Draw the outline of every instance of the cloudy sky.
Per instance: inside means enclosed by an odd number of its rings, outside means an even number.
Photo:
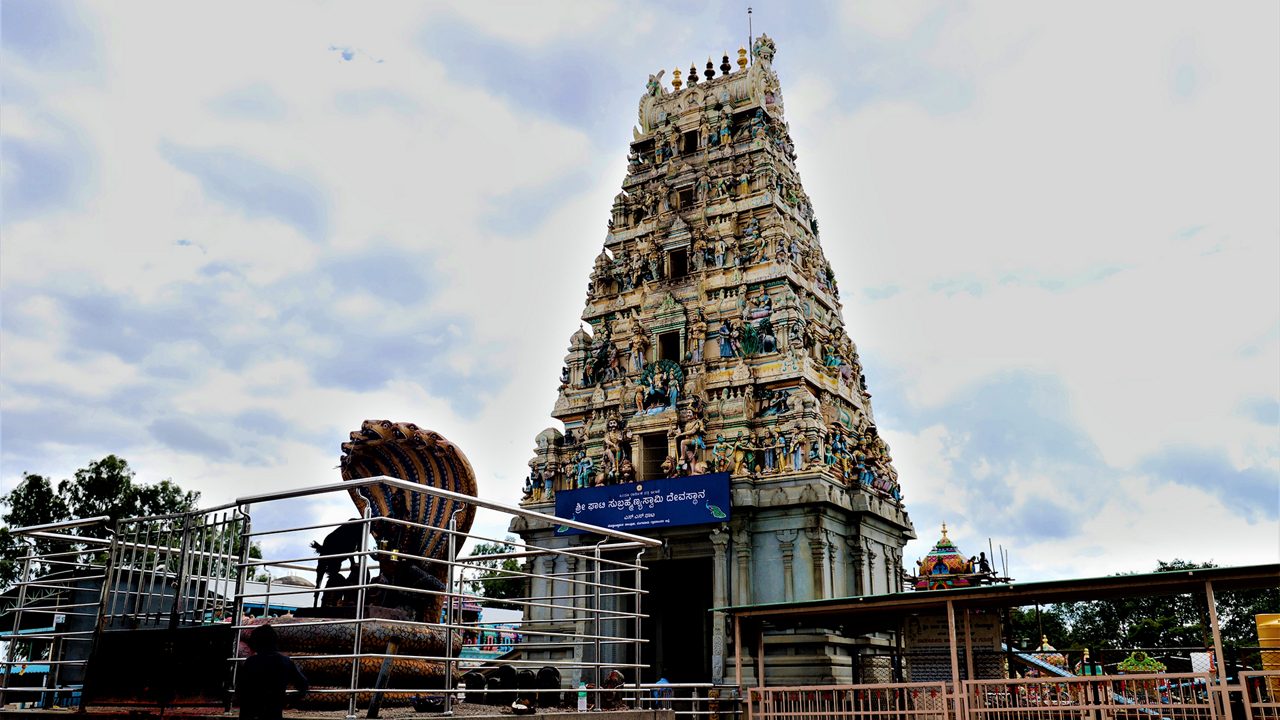
[[[366,417],[412,421],[440,431],[466,449],[490,498],[515,501],[536,432],[548,426],[562,357],[583,305],[586,280],[622,177],[638,99],[648,74],[733,53],[747,38],[745,3],[495,3],[422,4],[98,3],[4,0],[0,60],[3,72],[0,377],[3,490],[29,471],[61,477],[110,452],[127,457],[145,483],[170,478],[218,503],[249,492],[334,481],[339,442]],[[756,3],[753,26],[772,35],[800,170],[841,288],[847,326],[863,355],[878,422],[890,442],[920,539],[906,549],[910,560],[928,551],[943,520],[966,552],[993,542],[1012,549],[1012,574],[1028,580],[1151,569],[1159,558],[1240,564],[1280,560],[1280,4],[1269,2]],[[351,510],[337,506],[312,509],[339,519]]]

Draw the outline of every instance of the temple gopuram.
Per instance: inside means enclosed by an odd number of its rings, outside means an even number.
[[[570,336],[552,416],[561,424],[538,433],[522,503],[530,509],[666,540],[664,552],[646,554],[644,653],[651,680],[721,682],[733,653],[755,654],[755,648],[733,648],[719,607],[903,591],[902,547],[914,535],[888,445],[878,432],[857,347],[846,331],[835,273],[823,253],[815,211],[800,181],[778,77],[772,66],[776,44],[763,34],[735,59],[673,72],[669,88],[660,72],[648,78],[629,150],[628,170],[612,206],[607,235],[588,280],[580,327]],[[765,653],[793,658],[788,672],[798,681],[848,681],[859,656],[877,651],[877,638],[842,638],[835,629],[812,628],[768,637]],[[550,547],[590,545],[597,540],[550,522],[541,524],[520,520],[511,527],[527,543]],[[562,559],[536,571],[532,595],[559,595],[557,578],[575,573]],[[571,613],[540,608],[525,620],[573,631]],[[602,648],[600,661],[627,663],[629,647]],[[590,662],[590,647],[555,649]]]

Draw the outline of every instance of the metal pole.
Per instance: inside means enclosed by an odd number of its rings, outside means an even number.
[[[601,576],[600,568],[601,554],[598,542],[594,550],[592,607],[593,615],[593,642],[594,682],[597,694],[594,700],[594,709],[598,711],[602,710],[603,695],[599,692],[601,688],[601,644],[600,640],[601,626],[600,590]],[[603,538],[600,542],[604,542]]]
[[[757,668],[756,675],[756,686],[762,689],[765,685],[765,653],[764,630],[763,622],[760,622],[757,628],[757,648],[756,652],[757,656],[756,661]]]
[[[734,638],[735,666],[735,685],[740,689],[742,685],[742,668],[741,664],[742,650],[740,623],[738,615],[734,614],[733,618]]]
[[[964,611],[965,654],[967,678],[971,680],[975,679],[974,664],[972,645],[970,619],[970,611],[967,607]]]
[[[444,699],[443,714],[447,716],[453,715],[453,679],[455,663],[453,656],[454,614],[455,596],[455,568],[454,564],[457,555],[456,538],[457,520],[455,516],[464,509],[460,507],[451,514],[448,527],[449,531],[448,546],[448,564],[447,568],[448,580],[445,597],[446,609],[445,647],[446,657],[446,669],[444,681],[445,692]],[[460,597],[455,601],[460,605]]]
[[[953,709],[958,715],[959,711],[960,684],[956,626],[953,601],[947,599],[946,606],[947,615],[951,666],[951,676],[952,682],[951,687],[954,704]]]
[[[353,652],[347,720],[355,720],[356,714],[357,692],[361,659],[361,637],[363,629],[364,609],[366,596],[365,580],[368,560],[367,553],[367,540],[370,527],[369,523],[372,503],[365,503],[361,516],[361,529],[359,547],[358,573],[359,585],[353,627]]]
[[[1218,675],[1218,687],[1223,713],[1222,717],[1226,718],[1231,717],[1231,709],[1228,700],[1228,692],[1226,671],[1220,629],[1216,607],[1216,602],[1211,580],[1205,580],[1205,590],[1214,645],[1215,658]]]
[[[642,649],[643,642],[642,613],[642,564],[641,560],[644,553],[643,549],[636,552],[634,574],[634,606],[635,610],[634,625],[634,658],[635,670],[634,684],[636,691],[636,698],[640,699],[641,672],[643,660]]]
[[[21,624],[21,620],[26,599],[27,584],[30,579],[30,570],[31,558],[35,551],[35,543],[33,542],[24,559],[23,568],[14,615],[13,627],[9,637],[4,676],[0,685],[0,708],[9,701],[7,691],[14,664]]]
[[[179,545],[179,561],[177,565],[177,574],[174,585],[174,597],[170,612],[169,629],[176,629],[186,611],[186,598],[188,591],[187,585],[190,575],[191,554],[190,550],[191,520],[193,513],[188,513],[183,515]]]
[[[231,683],[224,706],[227,712],[230,711],[233,696],[237,687],[237,679],[240,663],[235,660],[238,656],[243,632],[242,623],[246,575],[251,571],[248,565],[250,548],[251,517],[242,507],[235,511],[241,515],[239,561],[236,566],[232,566],[235,570],[235,589],[231,617],[231,621],[236,628],[235,639],[230,655],[232,664]]]

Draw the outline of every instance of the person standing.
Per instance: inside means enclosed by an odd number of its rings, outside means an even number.
[[[292,660],[278,651],[278,641],[276,633],[269,623],[254,629],[246,641],[253,655],[245,660],[240,670],[238,685],[240,716],[243,720],[278,720],[282,717],[287,687],[291,685],[304,695],[309,689],[308,681]]]

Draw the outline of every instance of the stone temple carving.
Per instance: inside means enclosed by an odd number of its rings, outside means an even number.
[[[822,474],[856,490],[898,505],[903,497],[887,444],[877,431],[857,346],[845,331],[835,275],[821,248],[817,218],[794,165],[796,154],[783,113],[782,94],[771,61],[777,48],[766,35],[754,42],[755,61],[748,69],[744,50],[733,73],[726,57],[719,79],[709,64],[705,81],[698,83],[695,67],[684,89],[677,69],[672,93],[662,86],[663,71],[650,76],[642,97],[626,177],[613,205],[608,233],[589,280],[582,326],[571,336],[553,414],[565,428],[540,433],[525,488],[525,503],[549,503],[559,490],[726,470],[743,479],[799,474]]]
[[[739,49],[736,70],[726,54],[720,65],[671,71],[669,88],[662,72],[650,75],[639,103],[625,178],[612,206],[604,243],[592,266],[580,324],[570,338],[552,414],[562,425],[537,434],[522,503],[547,514],[573,512],[584,498],[612,495],[614,483],[618,492],[652,492],[657,480],[674,491],[686,476],[729,473],[730,503],[704,525],[648,525],[635,531],[664,539],[662,553],[646,553],[644,561],[658,579],[646,582],[646,612],[697,618],[708,642],[691,641],[678,624],[644,628],[652,653],[638,658],[617,647],[604,655],[609,662],[649,662],[651,680],[724,681],[728,658],[753,655],[750,647],[735,647],[717,607],[897,592],[903,588],[902,549],[914,532],[888,446],[877,428],[857,347],[845,329],[835,274],[822,249],[817,218],[796,170],[796,151],[784,116],[783,95],[772,62],[778,48],[766,35],[752,42],[754,63]],[[842,637],[830,628],[807,628],[776,646],[797,682],[851,682],[850,656],[880,653],[874,640]],[[549,520],[530,520],[510,528],[533,546],[566,548],[596,540],[563,533]],[[574,567],[539,567],[534,589],[558,595]],[[541,610],[533,615],[542,629],[572,632],[573,616]],[[550,649],[529,659],[568,657],[570,649]]]

